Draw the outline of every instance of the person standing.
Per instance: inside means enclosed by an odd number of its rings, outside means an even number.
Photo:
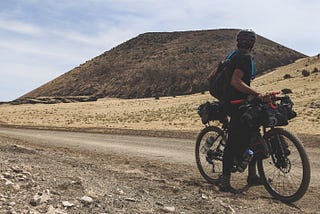
[[[226,112],[230,117],[230,124],[227,143],[224,151],[223,162],[223,171],[219,185],[220,191],[227,192],[233,192],[237,191],[230,184],[231,171],[235,160],[238,162],[241,161],[243,155],[247,148],[249,148],[250,141],[254,135],[260,134],[258,127],[254,131],[241,123],[240,119],[243,113],[243,110],[239,109],[239,105],[230,104],[230,100],[247,99],[249,95],[257,96],[264,101],[269,100],[268,95],[261,94],[249,86],[254,77],[254,64],[253,59],[250,53],[256,41],[256,33],[251,30],[242,30],[238,32],[236,39],[237,41],[237,49],[233,51],[230,60],[232,60],[232,69],[230,85],[228,87],[226,99],[224,101],[224,108]],[[258,185],[262,184],[256,173],[256,164],[253,160],[249,165],[247,183],[250,185]],[[207,77],[209,78],[214,75],[214,71]]]

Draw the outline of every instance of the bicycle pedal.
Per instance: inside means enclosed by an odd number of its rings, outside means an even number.
[[[211,164],[213,164],[213,162],[207,155],[206,157],[206,161]]]

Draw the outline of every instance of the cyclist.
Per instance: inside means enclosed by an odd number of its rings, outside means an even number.
[[[241,30],[237,35],[237,52],[232,56],[232,60],[234,67],[227,95],[227,99],[225,100],[224,107],[227,113],[230,117],[230,125],[226,147],[224,151],[223,162],[223,173],[219,185],[220,190],[224,192],[235,192],[235,190],[230,184],[230,178],[234,160],[241,161],[243,154],[250,145],[251,136],[260,136],[259,129],[253,130],[243,125],[240,120],[241,115],[244,113],[239,107],[239,105],[234,105],[230,103],[231,100],[246,99],[250,94],[258,97],[265,101],[269,99],[268,95],[263,95],[250,87],[250,83],[254,76],[254,65],[252,57],[250,53],[256,41],[256,35],[254,31],[250,30]],[[256,173],[256,162],[252,160],[249,166],[247,182],[250,185],[261,185],[262,183]]]

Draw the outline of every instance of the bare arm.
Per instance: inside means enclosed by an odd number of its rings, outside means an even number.
[[[243,93],[256,96],[257,96],[261,95],[256,91],[250,87],[242,81],[242,78],[244,74],[242,70],[238,69],[234,69],[236,70],[234,71],[231,79],[231,85],[237,90]]]
[[[213,69],[211,73],[208,75],[207,79],[210,80],[211,80],[211,79],[215,74],[217,70],[217,68],[216,68],[214,69]]]

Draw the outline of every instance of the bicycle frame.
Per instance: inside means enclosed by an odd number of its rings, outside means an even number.
[[[310,181],[310,164],[308,158],[301,141],[295,135],[284,129],[277,127],[282,125],[271,123],[260,123],[261,134],[268,151],[267,156],[262,158],[257,157],[257,167],[260,177],[262,178],[265,189],[275,198],[286,203],[291,203],[300,199],[307,192]],[[224,148],[227,142],[230,123],[228,117],[218,121],[220,125],[212,124],[210,120],[205,124],[205,128],[201,130],[197,138],[195,151],[196,163],[201,175],[210,183],[215,184],[219,183],[220,179],[219,174],[222,170]],[[199,152],[206,142],[208,135],[214,136],[214,142],[213,147],[205,152]],[[239,100],[237,104],[243,104],[242,107],[250,107],[255,104],[259,105],[262,103],[255,103],[256,100]],[[273,101],[279,100],[286,105],[286,99],[291,99],[288,97],[276,97],[274,94]],[[292,176],[302,179],[292,180]],[[231,172],[238,172],[236,168]]]

